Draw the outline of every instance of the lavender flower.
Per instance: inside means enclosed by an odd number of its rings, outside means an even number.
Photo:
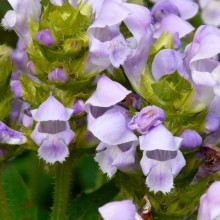
[[[190,149],[200,146],[202,143],[202,138],[196,131],[189,129],[185,129],[187,130],[184,130],[180,136],[182,139],[183,137],[182,147],[187,148],[185,149]]]
[[[64,5],[67,1],[67,0],[50,0],[50,3],[55,5],[60,6]],[[76,7],[78,3],[78,0],[68,0],[71,5],[74,7]]]
[[[90,54],[88,63],[98,66],[100,70],[107,68],[112,64],[117,69],[120,65],[124,65],[125,71],[131,82],[137,86],[140,81],[140,74],[144,69],[149,52],[151,43],[150,14],[149,10],[141,6],[111,0],[109,1],[100,1],[98,4],[92,1],[92,5],[96,8],[96,16],[93,24],[89,27],[88,31],[90,38]],[[131,38],[125,39],[125,38],[120,31],[120,26],[123,21],[133,36]],[[110,7],[115,13],[108,13]],[[91,69],[90,64],[89,67]]]
[[[26,137],[20,132],[14,130],[10,128],[2,122],[0,120],[0,143],[4,143],[12,145],[18,145],[26,143],[27,141]]]
[[[215,0],[199,0],[199,3],[202,10],[202,14],[201,15],[203,20],[205,24],[211,25],[218,26],[220,25],[220,2]]]
[[[72,114],[73,110],[65,107],[51,95],[48,99],[39,106],[39,108],[31,111],[33,118],[38,122],[31,136],[35,143],[40,146],[38,153],[39,157],[44,159],[47,162],[52,164],[57,161],[62,163],[69,154],[68,146],[74,137],[74,132],[70,129],[68,121]]]
[[[144,173],[147,177],[146,179],[146,183],[150,189],[150,190],[155,192],[161,191],[164,193],[170,192],[173,187],[173,178],[178,175],[181,170],[186,164],[185,160],[180,150],[178,150],[183,139],[179,137],[175,137],[161,124],[151,130],[146,134],[139,137],[140,143],[140,149],[144,151],[143,156],[141,160],[141,166]]]
[[[8,11],[2,20],[2,23],[3,27],[10,30],[13,29],[18,35],[25,43],[26,44],[30,44],[31,40],[31,38],[28,27],[28,19],[31,19],[37,22],[39,19],[41,12],[41,5],[39,0],[22,0],[24,1],[16,0],[8,0],[8,1],[11,5],[13,9]]]
[[[202,196],[200,200],[200,204],[198,212],[198,220],[216,220],[220,218],[220,208],[219,210],[220,204],[220,181],[215,181],[217,182],[212,183],[210,187],[208,189],[206,193]]]
[[[132,201],[130,200],[124,200],[122,201],[117,201],[108,203],[98,209],[99,211],[99,212],[104,220],[142,220],[142,219],[136,212],[136,208]]]
[[[120,106],[115,105],[126,97],[130,92],[118,83],[111,80],[107,76],[102,76],[98,81],[96,90],[89,99],[85,102],[85,109],[88,114],[88,130],[92,132],[94,136],[98,138],[102,143],[96,149],[98,152],[95,158],[99,164],[102,170],[106,173],[111,177],[115,173],[117,169],[125,169],[127,166],[134,165],[135,161],[135,150],[138,143],[136,135],[128,128],[129,118],[128,111],[124,108]]]
[[[43,29],[45,30],[41,30],[37,33],[36,38],[36,40],[40,43],[41,43],[47,46],[52,46],[54,44],[54,40],[52,36],[51,31],[48,29]]]
[[[129,126],[129,128],[133,130],[137,129],[138,132],[142,134],[144,134],[148,133],[148,131],[152,129],[161,123],[165,120],[165,114],[163,110],[162,109],[155,106],[148,106],[144,108],[134,116],[128,126]]]
[[[197,13],[198,9],[198,5],[192,1],[190,0],[184,1],[163,0],[159,0],[154,6],[151,11],[153,19],[153,23],[156,30],[154,34],[154,38],[159,38],[162,33],[165,32],[169,32],[174,35],[175,38],[181,38],[193,31],[194,27],[184,20],[191,18],[192,17]]]

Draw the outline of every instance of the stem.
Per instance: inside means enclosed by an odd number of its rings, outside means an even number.
[[[52,208],[52,211],[51,220],[64,220],[68,219],[67,216],[66,212],[68,207],[68,200],[70,195],[69,194],[71,184],[72,170],[72,165],[70,159],[70,158],[68,158],[69,160],[66,161],[62,164],[57,164],[56,171],[55,181],[54,204]]]
[[[8,207],[6,195],[4,188],[3,179],[3,166],[0,166],[0,219],[3,219],[12,220]]]

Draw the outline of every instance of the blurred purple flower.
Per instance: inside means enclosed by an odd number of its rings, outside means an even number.
[[[194,2],[190,0],[185,0],[187,1],[181,0],[177,1],[173,0],[160,0],[154,5],[151,11],[151,12],[153,19],[153,23],[156,30],[154,34],[154,38],[159,38],[162,33],[165,32],[169,32],[175,36],[173,37],[178,38],[178,39],[175,39],[176,43],[179,38],[181,38],[188,34],[194,30],[193,26],[185,20],[186,20],[192,17],[197,13],[198,9],[198,5]]]
[[[3,143],[13,145],[18,145],[26,143],[27,141],[26,137],[20,132],[14,130],[10,128],[2,122],[0,120],[0,143]]]
[[[68,80],[65,72],[63,68],[58,67],[54,69],[49,73],[48,78],[50,81],[54,81],[57,82],[62,81],[64,82]]]
[[[217,26],[220,26],[220,2],[216,0],[199,0],[199,3],[202,10],[201,16],[205,24]]]
[[[142,219],[136,212],[136,207],[131,200],[124,200],[122,201],[118,201],[110,202],[99,208],[98,210],[104,220],[142,220]]]
[[[52,46],[54,44],[54,40],[52,36],[51,31],[48,29],[43,29],[45,30],[40,30],[36,35],[36,39],[38,42],[43,44],[47,46]]]
[[[200,204],[198,212],[198,220],[216,220],[220,218],[220,189],[220,181],[215,181],[217,182],[212,183],[205,194],[200,198]]]
[[[84,107],[85,103],[81,100],[80,99],[76,99],[74,102],[72,109],[73,109],[73,114],[75,115],[80,113],[84,111]]]
[[[8,0],[13,9],[8,11],[2,20],[2,24],[5,29],[14,30],[17,34],[25,43],[26,44],[30,44],[31,40],[31,36],[29,32],[28,25],[28,19],[31,19],[37,22],[39,19],[41,12],[41,5],[39,0],[22,0],[24,1],[16,0]]]
[[[160,108],[156,106],[148,106],[144,108],[134,116],[128,125],[131,130],[133,130],[137,129],[138,132],[142,134],[146,134],[147,133],[152,129],[162,123],[165,119],[165,115],[164,111]]]
[[[69,154],[68,146],[74,137],[75,136],[74,132],[70,129],[68,120],[69,120],[72,114],[73,110],[65,107],[51,95],[48,99],[39,106],[39,108],[31,111],[34,120],[38,122],[31,136],[35,143],[40,146],[38,153],[39,157],[44,159],[47,162],[52,164],[57,161],[62,163]]]
[[[67,0],[50,0],[50,3],[55,5],[60,6],[64,5],[67,1]],[[71,5],[74,7],[76,7],[78,3],[78,1],[81,1],[79,0],[68,0]]]
[[[173,187],[173,180],[175,176],[177,176],[186,163],[184,158],[180,150],[178,150],[183,139],[179,137],[175,137],[161,124],[151,130],[146,134],[139,137],[140,143],[140,149],[143,150],[143,156],[140,163],[143,171],[146,176],[147,176],[146,181],[147,186],[150,188],[150,191],[154,191],[154,193],[161,191],[164,193],[170,192]]]

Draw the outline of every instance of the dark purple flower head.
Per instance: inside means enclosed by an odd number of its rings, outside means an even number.
[[[137,129],[138,132],[142,134],[146,134],[150,130],[161,123],[165,120],[165,114],[163,110],[162,109],[155,106],[148,106],[144,108],[134,116],[128,126],[129,126],[129,128],[133,130]]]
[[[57,67],[59,68],[56,68],[49,73],[48,78],[50,81],[54,81],[56,82],[63,81],[63,82],[67,81],[67,77],[65,72],[63,68]]]
[[[185,129],[187,130],[184,130],[180,136],[182,139],[183,137],[182,147],[187,149],[191,149],[199,146],[202,144],[202,138],[196,131],[189,129]]]
[[[36,36],[36,40],[40,43],[41,43],[47,46],[52,46],[54,44],[54,40],[52,36],[51,31],[49,29],[45,29],[40,31],[39,31]]]

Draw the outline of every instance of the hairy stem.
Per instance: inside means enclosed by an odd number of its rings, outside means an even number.
[[[62,164],[57,164],[56,171],[55,181],[54,200],[54,204],[52,208],[52,211],[51,220],[64,220],[68,219],[67,216],[68,201],[70,194],[70,189],[72,177],[72,165],[69,157],[69,160],[66,161]]]

